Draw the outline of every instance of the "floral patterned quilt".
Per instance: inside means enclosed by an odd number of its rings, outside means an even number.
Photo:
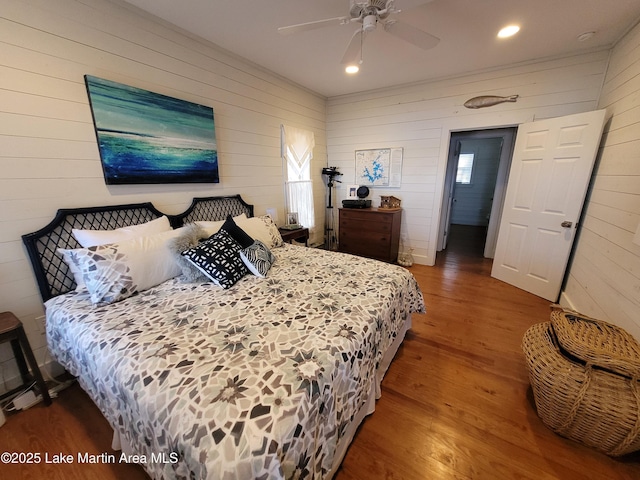
[[[423,297],[413,276],[404,268],[354,256],[286,244],[272,251],[277,259],[266,279],[248,275],[227,291],[208,283],[186,283],[178,277],[109,306],[92,306],[86,294],[72,292],[46,302],[48,343],[53,356],[77,378],[115,430],[127,440],[152,478],[249,479],[324,478],[331,469],[337,445],[353,418],[375,389],[376,367],[410,313],[424,311]]]

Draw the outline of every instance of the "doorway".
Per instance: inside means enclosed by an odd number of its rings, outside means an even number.
[[[466,254],[490,259],[494,256],[500,220],[517,127],[457,132],[451,134],[446,171],[441,219],[438,237],[438,252],[446,250],[448,246],[454,247],[459,254],[464,249]]]

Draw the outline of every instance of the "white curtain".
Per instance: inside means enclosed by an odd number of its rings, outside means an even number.
[[[287,207],[287,212],[297,212],[299,223],[313,232],[315,228],[315,221],[311,175],[311,161],[315,144],[314,133],[303,129],[282,125],[282,153],[285,172],[285,187]]]

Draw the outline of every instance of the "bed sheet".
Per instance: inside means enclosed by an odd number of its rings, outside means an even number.
[[[410,313],[424,311],[423,297],[413,276],[404,268],[354,256],[285,244],[273,251],[277,258],[266,279],[248,275],[227,291],[211,284],[184,283],[178,277],[115,304],[92,307],[86,294],[73,292],[46,301],[48,345],[55,359],[75,376],[113,427],[133,449],[152,478],[208,478],[215,479],[248,478],[323,478],[331,471],[337,445],[362,406],[371,401],[378,366]]]

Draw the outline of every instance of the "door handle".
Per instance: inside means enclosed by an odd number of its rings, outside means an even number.
[[[561,223],[561,227],[566,228],[571,228],[573,224],[572,222],[568,221],[564,221]]]

